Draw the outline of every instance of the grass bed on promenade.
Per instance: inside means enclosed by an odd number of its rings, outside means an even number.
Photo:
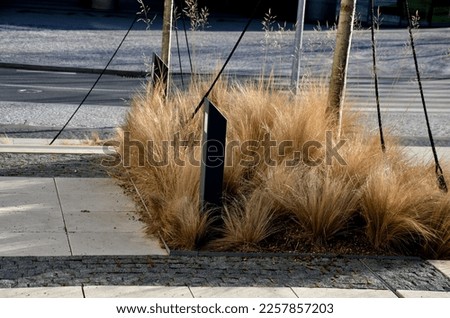
[[[271,84],[256,83],[234,84],[220,82],[209,97],[228,120],[226,163],[224,181],[222,220],[217,222],[205,213],[200,213],[199,190],[202,127],[203,115],[200,111],[191,121],[190,116],[208,86],[197,81],[186,91],[174,93],[166,99],[156,90],[150,89],[134,97],[126,122],[119,131],[117,139],[120,143],[121,164],[131,176],[150,211],[147,226],[149,234],[159,233],[171,249],[230,251],[266,251],[327,252],[349,254],[387,254],[418,255],[430,258],[450,258],[450,196],[438,190],[433,165],[408,160],[401,146],[388,136],[386,153],[382,153],[378,136],[366,132],[354,112],[344,111],[341,129],[327,114],[327,85],[303,83],[301,93],[295,98],[288,93],[274,89]]]

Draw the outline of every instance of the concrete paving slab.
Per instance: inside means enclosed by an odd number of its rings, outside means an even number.
[[[153,286],[85,286],[84,290],[86,298],[193,298],[191,293],[188,287],[175,287]]]
[[[4,289],[0,289],[0,298],[83,298],[82,290],[81,287],[53,287],[49,288],[45,287],[36,287],[34,288],[20,288]]]
[[[450,298],[450,292],[427,291],[422,291],[402,290],[397,291],[404,297],[407,298]]]
[[[108,178],[88,178],[90,179],[82,178],[64,178],[55,178],[55,182],[57,185],[58,189],[61,193],[80,192],[96,192],[100,191],[108,193],[123,193],[123,191],[117,184],[114,179]]]
[[[54,191],[54,182],[52,178],[39,178],[17,177],[0,177],[0,193],[9,193],[7,194],[16,193],[27,194],[37,192]]]
[[[195,298],[297,298],[297,297],[291,288],[285,287],[276,288],[256,287],[190,287],[191,291]]]
[[[166,250],[160,247],[159,240],[146,237],[144,231],[144,226],[135,212],[135,204],[111,178],[56,178],[0,178],[0,244],[0,255],[7,256],[69,256],[72,248],[74,255],[167,255]]]
[[[64,224],[61,212],[55,209],[45,209],[42,205],[34,204],[29,205],[23,205],[19,207],[6,207],[0,208],[0,232],[64,232]]]
[[[91,192],[84,192],[80,191],[80,192],[67,193],[67,192],[60,193],[61,206],[64,213],[78,212],[82,211],[99,212],[105,212],[112,211],[119,212],[136,211],[135,203],[128,197],[124,194],[114,193],[107,193],[99,191]]]
[[[106,178],[56,178],[56,183],[67,228],[73,255],[167,255],[166,250],[160,247],[158,240],[146,237],[144,230],[144,224],[138,220],[138,216],[135,212],[135,204],[112,179]]]
[[[10,193],[0,192],[0,212],[24,212],[32,210],[35,211],[61,211],[55,188],[52,189],[38,190],[33,191],[33,189],[28,190],[27,192],[17,193],[12,192]]]
[[[309,288],[293,287],[292,289],[299,298],[397,298],[397,296],[392,292],[388,290],[358,289],[346,289],[324,288]]]
[[[53,179],[49,178],[16,178],[2,177],[0,180],[0,232],[64,232],[64,225],[61,211]]]
[[[430,260],[429,262],[434,266],[448,277],[450,278],[450,260]]]
[[[10,212],[0,209],[0,232],[6,232],[49,233],[53,232],[60,233],[65,233],[64,224],[61,212],[56,210],[42,211],[36,211],[33,206],[28,206],[28,209],[18,212],[16,211]]]
[[[62,209],[64,213],[87,211],[93,212],[94,211],[104,212],[113,211],[135,211],[135,204],[130,197],[126,196],[121,188],[112,181],[114,180],[107,178],[81,178],[72,180],[69,178],[56,178],[55,180],[61,202]]]
[[[0,256],[69,256],[71,255],[66,233],[9,233],[5,232],[0,234]]]
[[[139,221],[139,216],[134,212],[100,212],[96,211],[88,212],[83,212],[78,212],[64,213],[67,229],[69,232],[86,233],[84,232],[99,233],[132,232],[142,232],[145,224]]]
[[[53,178],[40,178],[0,177],[0,256],[70,256],[70,250],[64,228],[64,224],[54,183]]]
[[[155,239],[150,239],[145,236],[143,232],[136,233],[122,232],[116,232],[114,233],[68,233],[73,255],[167,255],[167,251],[159,246],[159,242]]]

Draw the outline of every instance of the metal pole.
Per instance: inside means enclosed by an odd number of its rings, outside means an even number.
[[[164,63],[170,68],[170,57],[171,43],[171,39],[173,15],[173,0],[164,0],[163,26],[162,27],[162,47],[161,58]]]
[[[294,49],[294,56],[292,69],[291,80],[291,89],[295,96],[298,92],[300,77],[300,65],[302,46],[302,42],[304,26],[305,4],[306,0],[299,0],[297,13],[296,28],[296,32]]]

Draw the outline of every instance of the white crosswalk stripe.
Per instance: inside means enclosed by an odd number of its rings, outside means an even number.
[[[416,112],[423,112],[423,107],[418,84],[414,81],[401,79],[394,79],[386,80],[381,80],[379,87],[380,104],[382,111],[396,111],[403,112],[407,111]],[[348,80],[346,95],[353,108],[363,111],[376,111],[375,87],[372,79],[353,78]],[[434,80],[425,79],[422,82],[427,109],[431,112],[450,112],[450,79]]]

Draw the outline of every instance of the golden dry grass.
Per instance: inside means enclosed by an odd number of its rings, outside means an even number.
[[[223,220],[224,224],[221,237],[209,244],[210,248],[218,250],[231,250],[236,249],[248,251],[254,250],[258,250],[258,245],[263,241],[279,230],[276,220],[278,215],[278,205],[267,195],[267,191],[263,189],[256,189],[247,196],[244,195],[233,198],[232,201],[225,204]]]
[[[350,222],[358,212],[360,195],[360,191],[355,185],[352,179],[347,179],[343,177],[338,178],[334,177],[321,167],[307,169],[303,168],[287,169],[284,170],[278,169],[274,174],[267,182],[267,186],[269,190],[270,196],[284,212],[293,215],[295,219],[302,231],[318,244],[324,244],[337,235],[346,230]]]
[[[270,82],[235,84],[220,82],[209,97],[228,120],[227,144],[252,142],[245,152],[239,146],[227,148],[224,181],[224,202],[222,222],[212,222],[207,213],[200,213],[199,190],[200,167],[193,162],[200,159],[201,148],[194,145],[201,140],[202,115],[189,119],[207,86],[196,80],[187,91],[174,93],[166,100],[157,92],[150,89],[134,98],[126,122],[118,133],[122,163],[129,172],[150,210],[152,218],[148,225],[149,233],[160,233],[171,248],[186,249],[206,248],[218,250],[255,250],[287,229],[285,222],[291,222],[303,235],[316,245],[326,246],[330,241],[361,232],[375,252],[414,254],[445,258],[450,258],[450,198],[438,190],[432,169],[429,165],[408,161],[402,149],[389,137],[387,153],[383,154],[377,137],[366,133],[358,124],[359,118],[349,111],[345,113],[339,137],[338,131],[326,112],[326,88],[324,84],[305,83],[298,97],[273,89]],[[336,145],[344,140],[337,151],[342,158],[329,158],[325,144]],[[264,147],[264,141],[267,136],[278,145],[286,141],[285,147]],[[136,146],[138,140],[143,146]],[[154,164],[166,161],[163,165]]]
[[[434,208],[424,221],[427,226],[433,231],[434,239],[427,244],[422,246],[422,252],[424,256],[434,259],[438,259],[449,258],[450,252],[450,199],[447,197],[440,197],[435,204]]]
[[[404,249],[414,242],[427,243],[433,239],[433,233],[429,227],[423,222],[423,213],[429,214],[428,210],[430,206],[435,200],[434,196],[420,185],[420,180],[406,179],[402,178],[399,172],[394,170],[390,167],[381,165],[380,167],[376,167],[370,174],[362,192],[362,214],[367,222],[366,231],[367,237],[372,244],[377,249]]]

